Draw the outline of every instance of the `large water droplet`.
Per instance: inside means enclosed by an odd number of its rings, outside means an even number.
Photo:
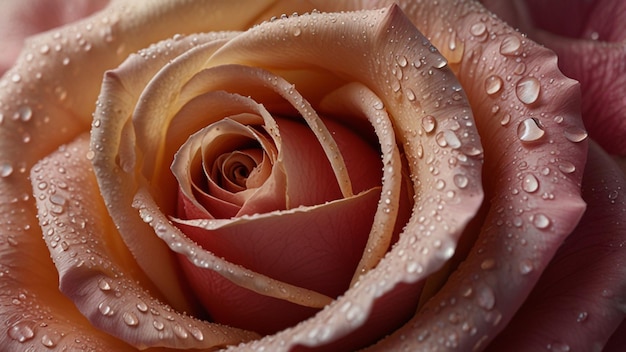
[[[101,302],[98,306],[98,309],[102,315],[107,316],[111,316],[114,314],[114,310],[107,304],[105,302]]]
[[[583,129],[576,127],[569,127],[571,128],[567,128],[564,132],[564,137],[565,135],[566,139],[572,142],[577,143],[585,140],[588,136],[587,132]]]
[[[538,79],[534,77],[524,77],[517,83],[516,88],[516,94],[518,98],[522,103],[527,104],[532,104],[537,101],[540,91],[540,83]]]
[[[52,335],[44,334],[41,339],[41,343],[46,347],[51,348],[55,347],[58,343],[59,339],[59,337],[55,335]]]
[[[3,162],[5,163],[0,163],[0,177],[6,177],[10,176],[13,172],[14,170],[13,166],[9,163],[7,162]]]
[[[123,320],[126,325],[131,326],[136,326],[139,324],[139,320],[136,314],[132,312],[125,312],[123,315]]]
[[[25,342],[32,339],[35,335],[31,322],[23,321],[17,323],[10,327],[7,333],[10,338],[16,341],[21,342]]]
[[[519,38],[513,35],[510,35],[503,39],[500,46],[500,52],[501,54],[510,56],[515,55],[519,55],[519,51],[518,51],[521,47],[521,42]]]
[[[538,120],[534,118],[528,118],[521,122],[518,126],[517,133],[520,140],[524,142],[534,142],[540,139],[544,136],[545,132],[542,126]]]
[[[574,173],[572,172],[576,171],[576,168],[574,164],[568,161],[561,161],[558,166],[559,170],[564,173],[567,174]]]
[[[453,131],[447,130],[443,132],[443,134],[444,138],[447,143],[447,145],[451,147],[453,149],[457,149],[461,147],[461,142],[457,136]]]
[[[436,120],[433,116],[429,115],[428,115],[422,118],[422,127],[426,133],[431,133],[435,130],[436,126]]]
[[[534,226],[539,229],[546,229],[549,225],[550,227],[550,220],[545,214],[541,213],[537,213],[532,217],[532,221]]]
[[[532,193],[537,191],[539,187],[539,182],[537,178],[532,174],[528,174],[526,175],[525,175],[522,181],[522,188],[525,192]]]
[[[495,75],[491,75],[485,79],[485,91],[488,95],[492,95],[497,93],[502,89],[503,81],[499,76]]]
[[[476,23],[470,27],[470,32],[473,36],[477,37],[481,37],[485,35],[486,33],[486,28],[487,30],[485,23],[481,22],[477,22],[479,23]]]
[[[453,181],[456,186],[462,189],[466,187],[469,183],[469,181],[468,177],[462,174],[457,174],[453,177]]]

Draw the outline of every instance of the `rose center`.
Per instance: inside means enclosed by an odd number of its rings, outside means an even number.
[[[245,149],[243,150],[238,150],[220,155],[215,161],[212,166],[211,172],[209,176],[215,183],[224,189],[233,193],[243,191],[249,187],[248,178],[258,175],[257,166],[262,162],[263,154],[259,149]]]

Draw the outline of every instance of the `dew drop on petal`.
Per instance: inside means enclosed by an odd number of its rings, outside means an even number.
[[[443,132],[443,134],[444,138],[447,143],[447,145],[451,147],[453,149],[457,149],[461,146],[461,142],[457,136],[453,131],[447,130]]]
[[[576,127],[569,127],[571,128],[567,128],[564,132],[564,137],[565,135],[566,139],[574,143],[576,143],[584,141],[588,136],[587,132],[583,129]]]
[[[501,125],[504,126],[508,125],[511,120],[511,115],[507,113],[501,117],[500,122]]]
[[[467,187],[468,183],[469,185],[469,181],[468,177],[462,174],[457,174],[453,177],[453,181],[456,186],[462,189]]]
[[[485,79],[485,92],[489,95],[493,95],[501,91],[503,85],[503,81],[499,76],[495,75],[491,75]]]
[[[539,182],[537,178],[532,174],[531,175],[530,173],[525,175],[522,181],[522,188],[525,192],[530,193],[536,192],[538,190],[539,186]]]
[[[22,321],[16,323],[10,327],[7,333],[10,338],[16,341],[21,342],[25,342],[31,340],[35,336],[35,332],[31,326],[32,324],[27,321]]]
[[[10,163],[6,162],[2,162],[4,163],[0,163],[0,177],[6,177],[10,176],[13,172],[14,170],[13,166]]]
[[[486,26],[483,22],[479,22],[477,23],[476,23],[470,27],[470,32],[473,36],[478,37],[479,37],[483,36],[486,32]]]
[[[539,80],[534,77],[524,77],[517,83],[516,88],[516,94],[518,98],[522,103],[527,104],[532,104],[537,101],[540,91],[541,86]]]
[[[44,334],[41,338],[41,342],[45,347],[52,348],[56,346],[58,342],[58,338],[52,335]]]
[[[546,229],[549,225],[550,227],[550,220],[545,214],[541,213],[536,213],[532,218],[532,222],[535,227],[539,229]]]
[[[487,310],[492,310],[495,305],[495,296],[494,292],[490,287],[486,286],[484,286],[484,287],[478,290],[476,296],[477,302],[479,306]]]
[[[534,267],[533,268],[533,263],[529,260],[527,259],[523,259],[519,264],[519,270],[522,275],[526,275],[533,271]]]
[[[426,133],[431,133],[435,130],[436,126],[436,120],[433,116],[429,115],[428,115],[422,118],[422,127]]]
[[[511,35],[503,39],[500,46],[500,52],[501,54],[510,56],[519,54],[519,52],[518,52],[521,47],[521,42],[520,40],[517,36]]]
[[[543,128],[538,120],[534,118],[528,118],[521,122],[518,126],[517,132],[519,139],[523,142],[532,142],[536,141],[540,139],[544,136],[545,132]]]
[[[566,174],[570,174],[577,170],[574,164],[568,161],[561,161],[558,166],[559,170],[564,173]]]
[[[139,320],[136,314],[132,312],[125,312],[123,315],[123,320],[126,325],[131,326],[136,326],[139,324]]]

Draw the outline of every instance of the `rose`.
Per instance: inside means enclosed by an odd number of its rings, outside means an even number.
[[[332,307],[327,310],[324,311],[315,318],[315,319],[297,327],[291,330],[289,330],[279,335],[278,337],[283,336],[285,336],[289,334],[292,334],[297,337],[299,336],[304,339],[309,338],[313,339],[317,336],[311,332],[317,331],[320,332],[329,331],[333,333],[344,333],[345,331],[345,326],[342,328],[337,327],[337,329],[335,330],[315,330],[314,328],[312,331],[310,327],[312,322],[313,323],[317,320],[321,320],[324,318],[324,314],[329,314],[327,313],[332,312],[333,307],[337,308],[339,305],[341,300],[337,301]],[[27,324],[34,324],[32,323],[36,320],[27,320],[23,321],[15,322],[16,325],[13,326],[10,331],[11,331],[13,337],[26,336],[30,336],[26,333],[29,331],[22,329],[27,329],[30,325]],[[514,310],[515,304],[511,304],[511,307],[506,307],[506,304],[500,306],[501,298],[510,299],[514,300],[518,297],[524,296],[524,294],[517,296],[516,295],[509,293],[511,292],[505,293],[497,292],[496,301],[493,303],[497,303],[497,309],[504,308],[506,308],[510,310],[508,311]],[[15,297],[19,296],[17,300],[18,302],[23,303],[28,303],[30,299],[34,299],[38,297],[31,297],[28,293],[27,287],[31,287],[24,282],[20,282],[20,283],[16,285],[16,286],[24,288],[22,293],[15,293]],[[480,266],[484,267],[480,269],[495,269],[497,270],[493,270],[497,272],[500,267],[497,263],[493,263],[489,260],[485,261],[480,258]],[[434,300],[431,302],[435,302],[434,305],[440,305],[442,304],[438,302],[450,302],[449,300],[445,298],[445,292],[447,291],[443,291],[444,296],[443,297],[439,296],[438,300]],[[461,341],[462,343],[471,345],[477,338],[469,337],[464,337],[462,338],[466,339]],[[5,277],[7,277],[7,278],[5,282],[5,286],[8,283],[14,285],[16,284],[11,282],[15,277],[7,274]],[[478,296],[481,297],[478,301],[478,303],[482,303],[483,304],[488,303],[491,301],[489,300],[485,301],[484,299],[489,298],[491,297],[487,295],[488,296]],[[435,335],[431,332],[429,337],[428,338],[424,337],[427,335],[420,335],[424,338],[426,338],[426,344],[430,341],[435,341],[435,337],[432,335]],[[54,337],[54,335],[43,335],[43,332],[44,329],[40,329],[37,333],[43,337],[47,337],[50,338]],[[491,310],[491,315],[487,314],[486,317],[496,318],[498,317],[497,313],[498,309],[495,314],[493,310]],[[4,230],[8,232],[6,233],[11,233],[11,231],[15,231],[15,228],[12,226],[6,226],[8,227]],[[278,341],[276,339],[272,340],[273,339],[266,339],[259,343],[266,343],[271,344],[273,340],[274,341]],[[298,332],[300,330],[308,331],[310,333],[306,335],[308,336],[299,335]],[[536,271],[532,271],[530,272],[531,276],[535,276],[534,274],[540,271],[541,269],[540,267],[536,267]],[[355,289],[348,292],[347,294],[358,294],[359,289]],[[93,333],[94,334],[93,339],[98,338],[98,336],[103,336],[95,332],[90,331],[89,333]],[[474,251],[475,255],[479,255],[484,253],[484,251],[479,250],[475,250],[477,251]],[[510,319],[510,314],[505,314],[504,317],[499,321],[502,321],[502,319],[506,320]],[[394,338],[396,338],[396,337],[401,340],[401,336],[399,335],[394,335],[389,341],[393,342]],[[19,209],[21,208],[18,206],[13,206],[14,209],[18,209],[12,214],[20,213]],[[20,252],[22,260],[24,260],[24,258],[29,258],[24,255],[26,253]],[[449,332],[451,331],[446,331],[446,337],[450,337],[454,336]],[[126,318],[131,320],[127,320],[132,322],[132,315],[127,315]],[[511,221],[516,221],[516,217],[509,217],[508,219]],[[477,92],[480,90],[476,89],[472,90],[473,89],[469,89],[465,88],[469,91]],[[108,341],[104,343],[107,343],[113,344],[116,343],[110,340],[106,340],[104,341]],[[69,281],[71,282],[79,282],[77,277],[72,280]],[[64,316],[68,317],[76,317],[69,313]],[[489,161],[489,153],[486,154],[487,159],[486,159],[488,163]],[[417,320],[418,322],[419,320],[424,318],[418,315]],[[487,151],[492,150],[496,149],[494,148],[487,148]],[[495,268],[492,268],[490,263],[495,264]],[[488,327],[482,327],[482,328],[484,332],[484,329],[490,330],[489,329]],[[446,342],[452,343],[455,341],[453,340],[449,340]],[[556,243],[552,245],[552,249],[553,248],[558,244]],[[459,74],[459,77],[463,78],[463,74]],[[24,113],[28,112],[26,111],[28,110],[20,110]],[[498,170],[499,169],[497,165],[493,167]],[[464,49],[464,50],[468,50],[468,46],[467,45]],[[514,257],[511,261],[511,262],[515,262],[515,258]],[[454,64],[454,60],[449,60],[450,62]],[[493,209],[497,209],[494,204],[492,208]],[[386,302],[383,300],[378,300],[378,302]],[[478,297],[475,295],[470,296],[474,298]],[[481,105],[482,104],[478,104],[475,106],[480,107]],[[407,325],[407,329],[411,327],[411,325]],[[462,64],[458,67],[463,68],[463,64]],[[484,342],[486,340],[479,340],[480,342]],[[445,48],[445,46],[440,46],[440,48]],[[565,233],[561,234],[564,236],[566,231],[562,231]],[[449,315],[446,317],[451,317],[454,315]],[[480,124],[478,121],[477,123],[480,128]],[[550,220],[555,221],[554,217]],[[32,341],[32,339],[27,339],[28,341]],[[456,56],[452,55],[451,57],[453,58]],[[547,255],[548,259],[551,255]],[[380,274],[381,272],[379,269],[378,273]],[[433,324],[433,326],[437,326],[437,324]],[[9,77],[16,77],[14,76],[6,76]],[[28,231],[30,230],[30,226],[27,230]],[[21,247],[23,252],[23,245]],[[470,264],[467,265],[470,265],[472,261],[469,261]],[[451,291],[449,288],[447,292]],[[13,224],[12,221],[9,225]],[[23,116],[27,116],[29,114],[27,114]],[[58,197],[56,201],[59,201]],[[15,240],[11,239],[11,242]],[[547,252],[551,252],[548,249]],[[365,290],[365,287],[361,289]],[[484,293],[488,291],[486,291],[481,292]],[[335,326],[331,326],[332,329]],[[372,273],[376,272],[377,271],[373,271]],[[371,277],[375,274],[369,274],[372,275]],[[103,284],[105,288],[107,287]],[[580,167],[577,169],[580,170]],[[400,270],[397,272],[401,272]],[[427,317],[428,313],[426,313]],[[468,325],[464,325],[462,326],[466,326]],[[337,322],[334,323],[337,324]],[[474,339],[474,341],[471,340]],[[470,97],[471,99],[471,94]],[[505,116],[507,115],[502,115]],[[605,176],[607,175],[606,173]],[[13,193],[16,194],[18,193]],[[554,241],[557,242],[559,241]],[[520,263],[523,264],[525,263]],[[389,268],[391,267],[386,267]],[[527,268],[529,267],[524,267]],[[43,268],[42,271],[43,273]],[[103,282],[98,282],[101,283]],[[463,291],[466,292],[468,291]],[[477,337],[479,338],[480,336]],[[43,339],[42,342],[44,341]],[[49,340],[44,340],[47,341]]]

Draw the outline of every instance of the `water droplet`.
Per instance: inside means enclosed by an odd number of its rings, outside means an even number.
[[[486,25],[482,22],[478,22],[470,27],[470,32],[473,36],[478,37],[480,37],[486,34]]]
[[[200,329],[195,327],[192,327],[190,330],[192,336],[198,341],[203,341],[204,339],[204,335]]]
[[[518,98],[522,103],[527,104],[532,104],[537,101],[540,91],[540,83],[538,79],[534,77],[524,77],[517,83],[516,88],[516,94]]]
[[[519,38],[513,35],[510,35],[503,39],[500,46],[500,52],[501,54],[510,56],[515,55],[519,55],[518,49],[519,50],[521,46],[521,42]]]
[[[499,76],[495,75],[491,75],[485,79],[485,91],[488,95],[492,95],[497,93],[502,89],[503,81]]]
[[[12,174],[14,170],[13,166],[10,163],[6,162],[5,162],[0,164],[0,177],[7,177],[11,175]]]
[[[413,261],[410,262],[406,264],[406,269],[407,273],[411,274],[416,273],[421,273],[423,270],[422,266],[418,263]]]
[[[443,134],[444,138],[447,143],[447,145],[451,147],[453,149],[457,149],[461,147],[461,142],[453,131],[447,130],[443,132]]]
[[[570,347],[568,344],[560,342],[553,342],[555,343],[548,344],[547,349],[551,351],[560,352],[568,352],[570,351]]]
[[[188,338],[188,333],[181,325],[176,323],[173,328],[175,335],[179,337],[180,338],[184,339]]]
[[[408,61],[406,57],[407,56],[401,55],[396,58],[396,61],[399,66],[403,68],[407,66],[408,65]]]
[[[429,115],[428,115],[422,118],[422,127],[426,133],[431,133],[435,130],[436,126],[436,120],[433,116]]]
[[[25,342],[32,339],[35,335],[31,322],[22,321],[15,324],[9,328],[8,332],[8,336],[14,340],[20,342]]]
[[[511,120],[511,115],[507,113],[501,117],[500,123],[502,126],[506,126]]]
[[[522,181],[522,188],[525,192],[532,193],[537,191],[539,187],[539,182],[537,178],[532,174],[531,175],[530,173],[525,175]]]
[[[152,324],[155,329],[159,331],[161,331],[163,330],[165,326],[163,322],[159,320],[154,320]]]
[[[576,321],[579,323],[581,323],[587,320],[588,316],[588,313],[584,311],[578,314]]]
[[[11,81],[15,83],[19,83],[21,80],[22,79],[20,75],[16,73],[11,76]]]
[[[107,304],[105,302],[101,302],[98,306],[98,309],[102,315],[107,316],[111,316],[114,314],[114,310]]]
[[[408,88],[404,90],[406,98],[410,101],[415,101],[416,97],[416,96],[412,89]]]
[[[144,313],[148,311],[148,307],[145,302],[141,301],[140,301],[136,304],[136,308],[141,312],[145,312]]]
[[[299,27],[295,27],[292,32],[295,37],[296,37],[300,36],[302,32],[300,28]]]
[[[528,118],[521,122],[518,126],[517,133],[520,140],[524,142],[533,142],[537,141],[543,137],[545,132],[538,119],[532,118]]]
[[[588,136],[587,132],[583,129],[576,127],[569,127],[571,128],[567,128],[564,132],[564,137],[565,135],[566,139],[572,142],[577,143],[585,140]]]
[[[572,172],[576,171],[576,168],[574,164],[568,161],[561,161],[558,166],[559,170],[564,173],[567,174],[574,173]]]
[[[526,70],[526,66],[524,63],[520,62],[521,63],[518,63],[514,69],[513,73],[517,75],[523,75]]]
[[[98,287],[103,291],[107,291],[111,290],[111,286],[107,279],[103,279],[98,282]]]
[[[56,346],[58,342],[59,338],[58,336],[52,335],[44,334],[41,339],[41,343],[45,346],[49,348],[52,348]]]
[[[25,122],[31,120],[33,113],[32,114],[32,109],[28,106],[21,106],[18,110],[17,112],[17,116],[20,120]]]
[[[524,275],[528,274],[533,271],[534,267],[533,268],[533,263],[529,260],[527,259],[525,259],[521,261],[519,265],[519,269],[521,274]]]
[[[538,213],[533,216],[532,217],[532,222],[535,227],[539,229],[546,229],[550,224],[550,220],[545,214],[541,213]]]
[[[484,270],[489,270],[494,268],[496,264],[496,262],[493,258],[489,258],[482,261],[480,267]]]
[[[123,320],[126,325],[131,326],[136,326],[139,324],[139,320],[136,314],[132,312],[125,312],[123,315]]]
[[[468,186],[469,181],[468,177],[462,174],[457,174],[453,176],[453,181],[456,186],[462,189]]]
[[[494,292],[490,287],[486,286],[485,285],[482,289],[478,290],[476,297],[478,305],[483,308],[487,310],[490,310],[494,308],[495,304],[495,296]]]

